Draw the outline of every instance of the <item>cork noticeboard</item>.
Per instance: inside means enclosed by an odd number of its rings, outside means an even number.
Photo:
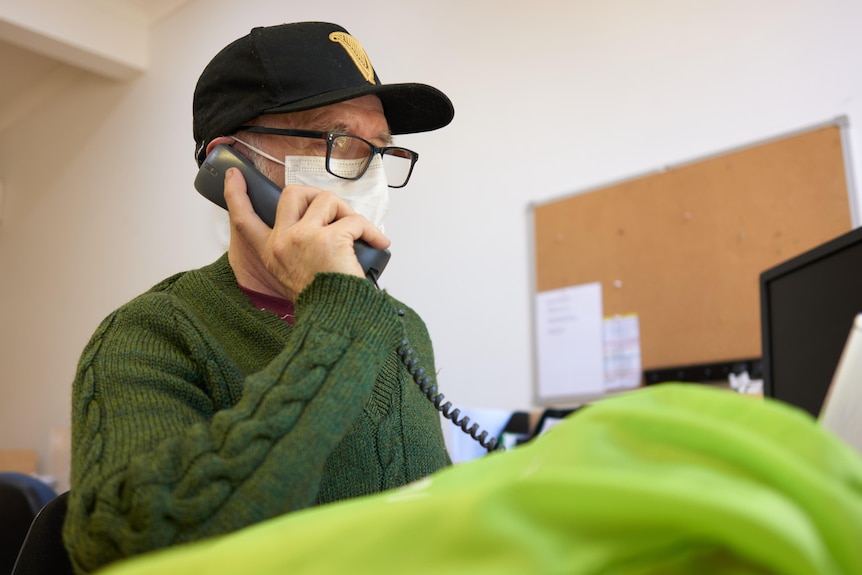
[[[845,166],[841,121],[666,169],[656,173],[533,206],[535,293],[598,281],[602,286],[603,312],[605,316],[634,313],[639,317],[642,366],[645,370],[761,357],[759,273],[852,229],[849,183]]]

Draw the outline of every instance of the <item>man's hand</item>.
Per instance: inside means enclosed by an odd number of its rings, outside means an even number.
[[[244,250],[252,252],[280,285],[286,297],[293,301],[318,272],[337,272],[364,277],[363,271],[355,255],[353,245],[356,239],[362,238],[373,247],[383,249],[390,245],[388,238],[364,217],[357,214],[334,193],[307,186],[291,185],[285,188],[279,200],[274,229],[269,228],[254,211],[248,196],[245,182],[238,169],[232,168],[227,171],[225,179],[225,199],[228,207],[231,230],[231,243],[240,242]]]

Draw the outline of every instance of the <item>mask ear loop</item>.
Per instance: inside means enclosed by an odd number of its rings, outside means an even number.
[[[285,166],[284,160],[280,160],[260,149],[234,136],[228,136],[233,140],[240,143],[261,156],[274,162],[280,165]]]

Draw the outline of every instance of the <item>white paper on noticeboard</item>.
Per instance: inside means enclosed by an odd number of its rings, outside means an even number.
[[[536,297],[537,395],[539,399],[547,399],[597,394],[605,391],[604,378],[603,324],[601,283],[596,282],[537,293]]]

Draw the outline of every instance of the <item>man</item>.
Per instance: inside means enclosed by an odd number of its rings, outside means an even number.
[[[361,45],[340,26],[324,23],[299,23],[257,29],[223,49],[203,71],[195,91],[193,111],[198,164],[219,144],[230,145],[283,188],[272,229],[254,212],[243,177],[234,168],[225,174],[224,193],[232,228],[228,253],[209,266],[169,278],[105,318],[82,354],[73,388],[73,440],[72,487],[63,537],[77,572],[86,574],[120,558],[229,532],[298,509],[393,488],[431,474],[449,464],[437,413],[399,360],[397,349],[406,334],[428,372],[433,373],[432,346],[420,317],[366,280],[354,252],[354,241],[362,239],[375,249],[390,245],[379,228],[387,199],[382,160],[408,163],[406,173],[385,172],[393,186],[405,184],[417,155],[390,145],[391,135],[437,129],[452,121],[452,103],[439,90],[420,84],[382,85]]]

